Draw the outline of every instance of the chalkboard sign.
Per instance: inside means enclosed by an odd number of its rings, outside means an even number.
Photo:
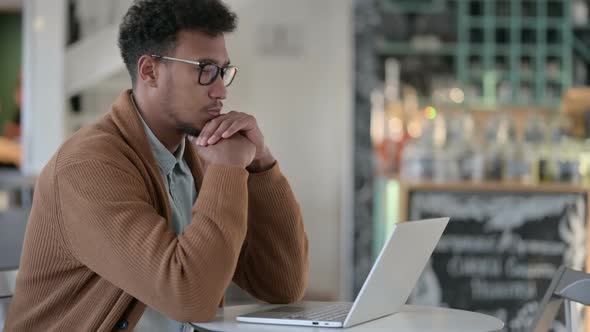
[[[586,248],[587,192],[565,192],[561,193],[525,192],[417,190],[410,190],[407,194],[408,221],[448,215],[451,219],[426,268],[411,298],[411,303],[443,306],[480,312],[493,315],[505,322],[506,330],[511,332],[528,331],[539,305],[554,274],[561,264],[577,270],[585,270]],[[563,312],[554,324],[554,331],[565,331]],[[580,325],[583,326],[583,310],[581,306],[576,313],[580,315]]]

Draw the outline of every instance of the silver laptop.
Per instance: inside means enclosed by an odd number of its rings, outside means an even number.
[[[440,218],[402,223],[395,225],[393,232],[383,247],[373,266],[358,295],[353,303],[347,302],[335,303],[307,302],[277,307],[273,309],[256,312],[236,317],[238,321],[253,323],[327,327],[349,327],[395,313],[404,305],[413,289],[447,224],[450,218]]]

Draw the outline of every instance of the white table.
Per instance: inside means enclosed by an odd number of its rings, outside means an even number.
[[[473,312],[443,308],[405,305],[401,312],[379,319],[346,329],[351,332],[396,331],[410,332],[414,331],[427,332],[485,332],[500,331],[505,324],[495,317]],[[278,332],[336,332],[342,329],[334,328],[306,327],[244,323],[236,321],[237,316],[255,311],[273,308],[279,305],[254,305],[233,306],[220,309],[214,321],[206,323],[197,323],[193,324],[197,331],[210,332],[224,332],[228,331],[247,332]]]

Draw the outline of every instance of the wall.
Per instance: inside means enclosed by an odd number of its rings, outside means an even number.
[[[2,134],[4,122],[8,119],[12,119],[17,109],[14,96],[21,64],[22,44],[22,20],[20,14],[12,13],[2,13],[0,16],[0,52],[0,131]]]
[[[351,154],[352,85],[352,40],[351,1],[335,0],[236,0],[228,2],[239,15],[239,29],[227,39],[230,57],[240,68],[235,85],[231,87],[228,108],[251,113],[257,117],[270,147],[280,162],[282,169],[288,176],[302,206],[309,240],[311,265],[309,291],[310,298],[336,298],[341,295],[342,271],[352,270],[340,265],[345,244],[340,240],[347,216],[346,195],[352,187],[348,173],[352,163]]]

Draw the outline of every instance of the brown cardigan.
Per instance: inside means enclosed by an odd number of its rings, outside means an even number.
[[[146,304],[177,321],[203,322],[213,318],[231,280],[259,299],[272,303],[287,303],[301,299],[306,286],[308,266],[308,247],[300,210],[288,183],[277,165],[265,173],[251,174],[238,167],[212,165],[204,175],[195,148],[188,141],[185,157],[191,169],[199,195],[192,211],[192,222],[176,237],[171,226],[171,211],[164,183],[140,120],[130,101],[129,92],[124,90],[106,115],[96,123],[80,130],[63,144],[39,176],[27,229],[14,297],[8,314],[5,331],[93,331],[132,330],[143,313]]]

